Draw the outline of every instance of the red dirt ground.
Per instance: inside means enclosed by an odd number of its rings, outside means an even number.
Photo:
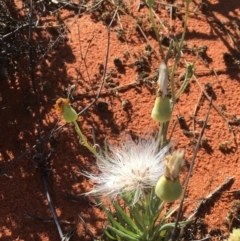
[[[6,174],[0,176],[0,239],[4,241],[37,240],[48,241],[59,240],[59,235],[48,205],[36,156],[37,151],[35,147],[20,159],[16,159],[28,149],[34,146],[38,140],[37,129],[41,127],[41,135],[46,136],[57,126],[64,124],[63,120],[57,122],[59,117],[54,108],[55,100],[60,97],[67,97],[67,89],[69,85],[76,85],[71,101],[74,108],[79,112],[95,98],[100,85],[106,56],[107,38],[107,28],[117,4],[111,5],[106,1],[107,10],[102,4],[102,12],[95,10],[88,4],[89,11],[79,16],[76,10],[69,8],[63,8],[58,11],[68,30],[68,41],[48,54],[41,64],[36,66],[35,76],[40,104],[41,124],[38,123],[37,108],[28,70],[29,62],[28,58],[17,60],[18,71],[16,75],[10,75],[9,79],[0,82],[0,111],[1,115],[0,130],[0,169]],[[209,101],[199,88],[206,90],[205,83],[211,84],[214,98],[203,142],[197,156],[187,192],[186,203],[184,207],[184,216],[188,217],[196,208],[199,202],[225,182],[226,178],[235,177],[233,181],[209,200],[198,213],[198,231],[195,238],[202,238],[210,234],[213,240],[219,240],[223,237],[227,237],[231,229],[237,222],[236,218],[240,212],[234,212],[230,225],[225,223],[233,202],[239,199],[239,192],[234,192],[240,188],[240,165],[239,154],[240,133],[239,120],[240,88],[239,84],[240,44],[239,22],[240,10],[238,1],[234,0],[223,1],[218,0],[198,1],[192,2],[186,37],[186,44],[176,76],[177,80],[184,67],[184,60],[195,62],[195,72],[197,80],[192,78],[188,92],[183,93],[175,107],[170,128],[180,115],[184,118],[190,132],[185,134],[178,123],[173,134],[173,139],[178,140],[178,147],[185,149],[187,166],[181,177],[184,183],[197,140],[191,133],[196,132],[200,133],[209,105]],[[148,18],[148,8],[143,4],[138,12],[138,1],[125,1],[127,15],[119,11],[110,30],[110,45],[107,69],[107,79],[96,103],[83,113],[78,120],[83,131],[92,143],[91,127],[95,129],[97,142],[102,145],[105,138],[116,146],[123,137],[130,133],[136,136],[141,136],[148,132],[154,133],[157,129],[157,125],[150,116],[155,97],[155,87],[149,80],[162,61],[158,49]],[[83,218],[89,229],[96,237],[100,237],[105,220],[104,214],[96,207],[91,206],[85,199],[70,199],[68,194],[76,196],[91,189],[91,184],[79,172],[85,169],[89,169],[94,162],[92,155],[80,144],[71,124],[67,124],[50,139],[43,144],[44,156],[48,155],[53,146],[55,153],[49,165],[49,171],[46,179],[50,195],[64,234],[76,225],[77,229],[71,240],[90,240],[91,236],[85,234],[84,226],[79,217]],[[156,14],[163,22],[166,29],[162,28],[161,34],[168,37],[181,33],[184,10],[183,1],[172,1],[178,6],[177,17],[171,21],[166,9],[171,2],[157,1]],[[156,52],[147,56],[146,48],[147,42],[136,27],[136,19],[142,20],[142,28]],[[134,63],[142,57],[146,59],[145,77],[138,74]],[[40,18],[39,25],[46,26],[54,21],[51,15]],[[118,57],[122,62],[122,67],[117,67],[113,62]],[[12,160],[16,161],[5,172],[5,168]],[[168,67],[172,67],[174,55],[169,61]],[[117,86],[118,91],[108,91]],[[196,118],[192,116],[197,106]],[[122,28],[125,33],[119,37]],[[26,111],[26,106],[30,107],[31,111]],[[50,35],[42,36],[48,40]],[[28,218],[35,215],[38,219]]]

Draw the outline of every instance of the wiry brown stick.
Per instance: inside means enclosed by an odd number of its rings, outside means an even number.
[[[236,140],[234,131],[232,127],[231,126],[231,120],[230,120],[224,115],[223,114],[219,108],[218,109],[214,103],[212,103],[213,108],[217,111],[219,115],[223,118],[227,125],[229,130],[231,131],[232,137],[236,146],[237,146],[237,142]],[[196,76],[194,74],[193,77],[198,85],[200,89],[204,94],[206,98],[210,101],[211,101],[211,98],[203,88],[199,82]]]
[[[185,197],[186,192],[190,178],[190,177],[192,173],[193,168],[197,153],[198,152],[202,137],[204,133],[204,131],[206,127],[210,111],[212,104],[212,99],[211,97],[210,103],[206,116],[205,121],[202,128],[198,141],[196,145],[195,149],[191,162],[189,170],[186,181],[184,187],[184,189],[181,201],[179,207],[176,219],[175,224],[171,237],[171,241],[175,241],[176,239],[176,233],[178,224],[182,210],[183,205]]]
[[[200,107],[199,104],[202,98],[203,94],[203,93],[201,90],[200,96],[198,100],[196,105],[195,106],[193,116],[193,134],[195,138],[195,121],[197,113]]]
[[[204,198],[200,201],[198,205],[194,211],[187,219],[187,220],[191,220],[194,216],[196,216],[200,209],[207,203],[209,199],[213,198],[213,196],[214,196],[227,185],[234,180],[234,177],[229,177],[231,178],[226,178],[224,182],[219,186],[205,198]]]

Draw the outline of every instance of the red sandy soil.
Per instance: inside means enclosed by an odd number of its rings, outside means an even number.
[[[0,130],[0,168],[3,172],[0,177],[0,239],[4,241],[37,240],[47,241],[60,240],[59,234],[50,211],[41,176],[41,169],[45,173],[50,196],[64,234],[76,226],[76,231],[71,240],[91,240],[91,236],[86,233],[81,217],[95,237],[100,237],[105,220],[103,212],[78,195],[91,190],[91,183],[78,172],[89,170],[95,161],[92,155],[80,144],[71,124],[64,126],[42,144],[44,159],[54,147],[54,154],[49,164],[42,165],[36,155],[41,151],[40,146],[34,146],[39,139],[38,128],[44,137],[64,123],[54,109],[55,100],[60,97],[67,97],[67,88],[72,85],[76,87],[71,100],[73,107],[80,112],[93,101],[101,84],[106,55],[107,44],[110,44],[107,68],[107,77],[97,102],[79,116],[78,122],[91,143],[92,139],[90,128],[94,128],[97,141],[101,146],[106,138],[110,143],[116,145],[127,135],[142,136],[148,132],[156,133],[157,125],[150,116],[155,97],[155,87],[152,83],[155,71],[162,62],[156,41],[148,19],[148,9],[144,4],[137,10],[139,1],[124,0],[126,15],[119,10],[110,29],[110,43],[107,29],[116,7],[105,1],[101,11],[92,9],[90,1],[88,5],[88,11],[79,13],[73,9],[64,7],[57,12],[68,30],[66,42],[49,52],[42,62],[36,66],[34,73],[40,106],[40,123],[38,123],[37,107],[30,77],[28,58],[17,59],[17,70],[15,75],[10,73],[8,79],[0,82],[0,111],[1,115]],[[237,218],[240,214],[239,209],[229,216],[233,201],[239,200],[239,192],[234,192],[240,188],[239,118],[240,90],[239,81],[240,47],[239,20],[240,13],[239,2],[235,0],[209,0],[203,1],[197,0],[192,3],[186,37],[186,46],[176,74],[176,81],[184,69],[184,60],[195,63],[195,72],[197,80],[192,77],[188,91],[182,94],[175,107],[170,127],[170,131],[179,116],[184,117],[189,133],[183,132],[178,123],[173,133],[173,139],[178,140],[178,148],[184,148],[187,162],[186,168],[181,177],[182,182],[185,181],[198,136],[201,130],[210,102],[201,90],[207,91],[205,84],[210,83],[213,90],[208,90],[207,95],[214,94],[213,104],[201,146],[197,156],[187,191],[186,202],[184,206],[184,217],[191,216],[199,202],[224,183],[227,178],[236,177],[232,181],[206,202],[196,215],[197,219],[193,239],[199,239],[211,235],[210,240],[221,240],[228,235],[230,230],[238,225]],[[182,30],[182,20],[185,12],[183,1],[172,1],[178,8],[176,18],[171,21],[167,9],[171,2],[159,1],[154,10],[166,28],[161,30],[161,35],[168,37],[180,34]],[[142,20],[142,28],[155,51],[148,56],[146,49],[147,42],[136,27],[136,19]],[[48,14],[44,17],[40,17],[39,26],[54,24],[53,15]],[[137,72],[135,62],[142,57],[146,59],[144,71]],[[173,67],[174,55],[169,60],[168,67]],[[116,66],[116,57],[121,60],[123,66]],[[45,30],[43,38],[48,40],[51,36]],[[30,148],[33,148],[27,154],[17,158]],[[20,0],[13,8],[21,7]],[[117,86],[118,91],[109,91]],[[4,169],[14,160],[10,168]],[[70,194],[78,198],[69,198]],[[123,34],[118,36],[122,28]],[[111,13],[109,17],[106,9]],[[230,221],[226,222],[227,215]]]

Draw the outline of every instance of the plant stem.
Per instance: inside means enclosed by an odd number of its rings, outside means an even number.
[[[162,201],[158,209],[160,212],[161,212],[166,202],[164,201]]]
[[[91,152],[96,156],[97,156],[97,152],[95,148],[90,145],[89,144],[87,141],[87,139],[83,134],[80,129],[78,124],[77,121],[73,121],[73,123],[75,127],[75,129],[80,138],[80,141],[79,142],[83,145]]]
[[[146,192],[142,199],[142,206],[144,211],[143,212],[142,218],[143,216],[144,230],[143,237],[141,237],[145,239],[143,240],[148,240],[149,234],[150,236],[152,226],[151,224],[152,220],[152,216],[151,216],[149,204],[150,204],[150,195],[147,193]]]
[[[163,61],[165,58],[164,52],[162,47],[158,32],[156,26],[155,21],[153,15],[152,9],[153,8],[149,7],[150,18],[152,25],[154,29],[154,31],[156,35],[159,46],[159,49],[162,56]]]
[[[160,148],[161,149],[166,146],[168,142],[167,137],[166,139],[168,127],[170,122],[169,121],[162,124],[162,135],[163,137]]]
[[[183,45],[187,28],[187,23],[189,11],[189,6],[190,2],[186,2],[186,12],[184,22],[184,27],[181,39],[180,44],[178,47],[178,51],[170,77],[172,94],[172,102],[171,111],[173,111],[174,105],[176,101],[176,99],[174,87],[174,74],[178,63],[180,58]],[[168,128],[169,124],[169,121],[165,123],[164,122],[162,127],[161,125],[161,133],[163,137],[160,147],[163,148],[167,143],[168,142],[166,137],[167,135]]]
[[[180,43],[178,50],[177,56],[175,60],[173,68],[171,74],[170,78],[171,84],[172,96],[173,106],[172,106],[173,108],[176,100],[175,96],[174,83],[174,74],[178,63],[180,58],[181,52],[183,45],[183,44],[185,37],[187,27],[187,23],[189,11],[189,4],[191,3],[187,2],[186,3],[186,12],[184,22],[184,27],[183,32]]]
[[[169,121],[168,121],[164,123],[159,123],[159,128],[158,137],[160,141],[159,140],[160,145],[159,143],[160,150],[167,145],[168,141],[166,138],[167,134],[168,124],[169,126]]]

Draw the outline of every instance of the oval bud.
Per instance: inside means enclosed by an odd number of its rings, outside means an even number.
[[[163,175],[158,181],[156,186],[155,188],[155,192],[158,197],[159,198],[164,201],[167,202],[173,202],[175,201],[181,196],[182,192],[182,187],[178,178],[174,181],[169,180]]]
[[[153,119],[158,122],[160,122],[160,123],[169,121],[171,117],[171,112],[170,101],[168,97],[163,98],[161,97],[157,97],[155,101],[154,107],[153,107],[151,115],[152,119]]]
[[[70,101],[68,99],[60,98],[56,101],[55,107],[58,112],[62,114],[64,119],[65,119],[66,122],[70,122],[75,121],[77,120],[78,116],[76,112],[70,105]]]

